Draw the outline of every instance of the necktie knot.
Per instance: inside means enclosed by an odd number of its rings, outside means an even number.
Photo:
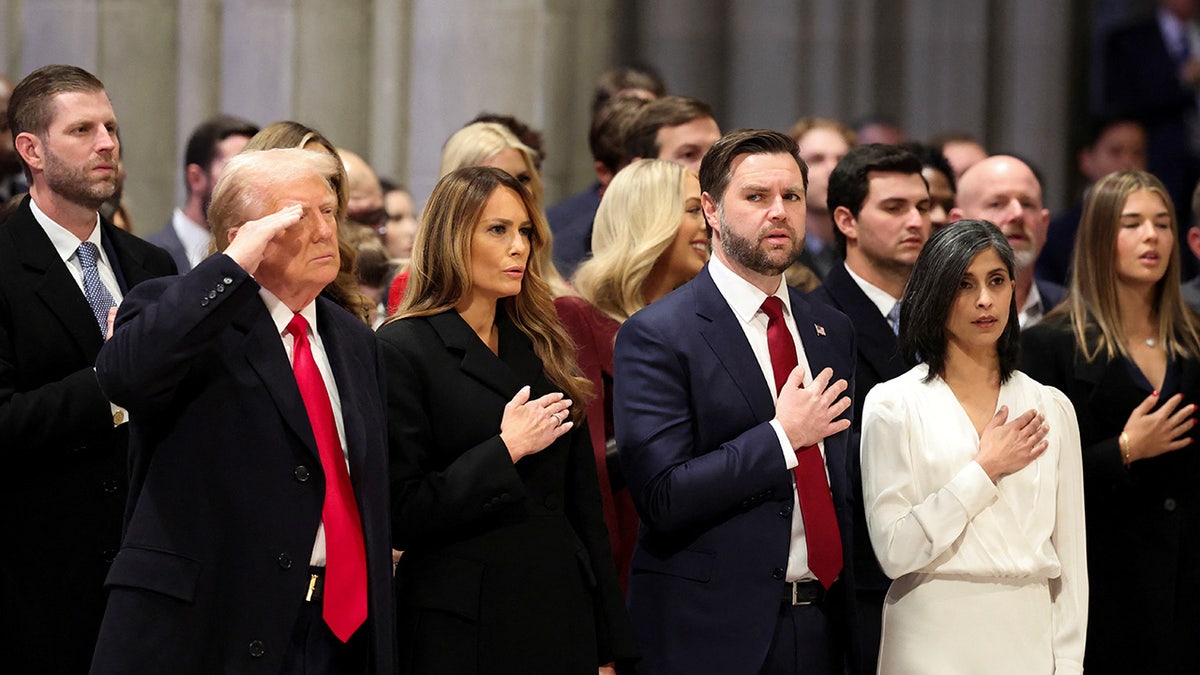
[[[77,255],[80,261],[81,265],[84,269],[92,269],[96,268],[99,257],[98,249],[94,243],[86,241],[80,244],[77,250]]]
[[[768,317],[769,323],[783,320],[783,302],[778,296],[768,296],[762,304],[761,309]]]
[[[307,336],[308,322],[300,313],[295,314],[286,327],[285,332],[292,335],[294,339],[298,342],[302,341],[307,342]]]

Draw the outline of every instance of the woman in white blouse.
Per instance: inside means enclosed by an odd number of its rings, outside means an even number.
[[[879,673],[1022,673],[1081,673],[1086,628],[1087,592],[1080,443],[1074,410],[1065,396],[1017,371],[1018,334],[1013,252],[1001,231],[986,221],[959,221],[936,233],[926,244],[915,265],[902,302],[900,349],[908,363],[921,362],[904,375],[875,387],[865,400],[861,442],[865,508],[872,545],[885,573],[894,580],[885,601]]]

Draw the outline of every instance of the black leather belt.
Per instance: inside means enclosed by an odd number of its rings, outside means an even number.
[[[826,590],[819,581],[813,580],[806,581],[784,582],[784,602],[793,606],[819,605],[825,600]]]
[[[321,603],[323,599],[323,595],[325,578],[325,568],[321,567],[310,567],[310,578],[305,598],[305,602],[317,603]]]

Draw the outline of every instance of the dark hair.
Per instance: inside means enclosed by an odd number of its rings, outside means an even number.
[[[788,154],[796,161],[801,171],[805,190],[808,184],[808,169],[806,163],[799,157],[799,148],[795,140],[787,135],[773,130],[753,129],[740,129],[724,136],[711,147],[702,160],[699,175],[702,192],[707,193],[718,207],[722,202],[724,193],[732,176],[732,164],[737,157],[744,155],[771,154]]]
[[[1091,118],[1083,128],[1084,133],[1080,140],[1080,149],[1093,148],[1106,133],[1112,128],[1123,125],[1133,125],[1145,132],[1145,125],[1139,120],[1130,116],[1113,115],[1095,117]]]
[[[532,128],[517,118],[511,115],[492,113],[484,111],[478,115],[464,126],[479,122],[490,122],[499,124],[505,127],[524,144],[534,151],[534,166],[541,173],[541,167],[547,156],[543,143],[542,133]]]
[[[973,143],[983,147],[983,143],[974,135],[963,131],[951,130],[933,136],[928,143],[943,152],[946,145],[953,143]]]
[[[897,146],[915,155],[921,163],[922,168],[931,168],[943,174],[947,179],[951,192],[957,193],[957,187],[953,169],[942,153],[940,149],[931,145],[918,142],[906,142]]]
[[[602,74],[593,93],[592,108],[593,114],[597,113],[608,100],[623,91],[633,89],[643,89],[650,92],[656,97],[662,97],[665,93],[665,85],[660,75],[653,67],[646,65],[632,65],[612,68]]]
[[[627,153],[625,143],[626,135],[641,109],[649,103],[644,99],[633,95],[621,94],[609,99],[595,114],[589,131],[588,140],[593,159],[600,162],[614,174],[633,160]]]
[[[828,212],[832,215],[838,207],[845,207],[857,218],[869,193],[871,172],[891,172],[921,176],[922,162],[912,153],[898,146],[881,144],[867,144],[852,148],[838,163],[830,174],[827,191]],[[839,228],[834,227],[835,241],[840,253],[844,256],[846,251],[846,238]]]
[[[235,116],[222,114],[203,122],[194,129],[188,140],[184,155],[183,166],[186,174],[187,166],[194,164],[199,166],[205,173],[209,172],[216,154],[216,146],[230,136],[245,136],[248,140],[260,132],[260,127],[252,122]]]
[[[904,359],[910,366],[924,361],[929,367],[927,382],[935,376],[944,376],[947,346],[946,325],[952,305],[958,292],[960,280],[975,257],[987,249],[995,250],[1003,262],[1011,279],[1015,277],[1014,253],[1006,238],[994,224],[984,220],[961,220],[953,223],[933,234],[921,250],[908,281],[902,301],[899,334],[899,350]],[[1010,300],[1008,320],[996,346],[1002,383],[1007,381],[1017,366],[1019,354],[1019,315],[1014,292]]]
[[[91,73],[75,65],[46,65],[33,71],[18,83],[11,93],[8,108],[8,118],[13,140],[21,133],[29,132],[39,137],[44,136],[53,118],[52,100],[59,94],[71,92],[91,93],[104,91],[104,84]],[[32,181],[32,172],[22,157],[20,161],[27,180]]]
[[[625,141],[626,153],[630,159],[641,158],[653,159],[658,157],[661,147],[656,136],[661,128],[679,126],[700,118],[716,118],[710,105],[698,99],[678,96],[666,96],[649,102],[637,113],[626,134]]]

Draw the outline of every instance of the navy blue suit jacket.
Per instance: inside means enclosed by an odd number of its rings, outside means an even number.
[[[145,237],[146,241],[158,246],[168,252],[175,262],[180,274],[184,274],[192,268],[184,246],[174,229],[172,220],[168,220],[164,227],[157,232]]]
[[[555,264],[563,278],[570,278],[577,266],[591,256],[591,238],[594,220],[600,201],[600,184],[596,183],[583,191],[571,196],[560,202],[547,211],[547,219],[554,236],[553,255]]]
[[[642,657],[638,673],[757,673],[767,655],[778,615],[789,546],[794,491],[778,438],[769,423],[776,412],[772,394],[734,313],[720,293],[706,268],[693,280],[630,318],[617,335],[614,369],[614,415],[621,462],[642,523],[632,562],[627,599]],[[790,302],[810,366],[815,372],[827,367],[854,385],[854,332],[847,318],[831,308],[809,304],[798,291],[790,290]],[[849,430],[825,439],[826,462],[842,537],[845,563],[841,578],[852,592],[851,527],[846,461]],[[851,659],[850,628],[844,628],[843,642]]]
[[[278,673],[304,602],[310,558],[324,499],[325,479],[309,419],[279,333],[258,293],[260,286],[227,255],[210,256],[189,274],[146,282],[124,298],[113,335],[98,355],[96,374],[105,393],[130,411],[130,492],[122,544],[106,580],[109,596],[92,667],[92,673]],[[325,298],[317,298],[317,324],[339,394],[353,487],[362,523],[367,559],[368,620],[359,631],[367,635],[371,673],[393,672],[392,578],[384,385],[378,343],[369,328]]]

